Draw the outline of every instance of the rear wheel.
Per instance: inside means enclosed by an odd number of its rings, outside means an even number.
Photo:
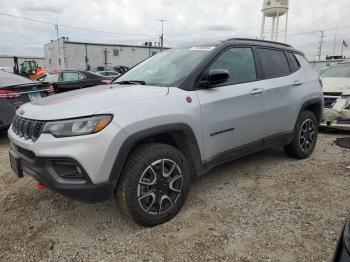
[[[127,161],[126,166],[122,174],[116,193],[117,201],[118,205],[124,213],[133,218],[138,224],[146,226],[154,226],[166,222],[175,216],[184,204],[189,190],[191,174],[189,166],[185,158],[181,152],[175,148],[169,145],[152,143],[143,145],[136,149],[130,156]]]
[[[313,152],[316,145],[318,134],[318,122],[316,117],[314,113],[310,111],[304,111],[300,116],[296,124],[294,131],[293,140],[291,143],[284,147],[285,152],[289,155],[296,158],[303,159],[309,157]]]

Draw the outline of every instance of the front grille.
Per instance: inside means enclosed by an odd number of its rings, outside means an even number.
[[[40,137],[43,127],[45,123],[41,121],[39,121],[23,118],[16,115],[12,125],[12,131],[17,135],[20,137],[25,137],[23,138],[27,140],[31,139],[33,142],[35,141]]]
[[[341,96],[324,96],[324,107],[327,108],[332,108],[336,103],[340,97]]]

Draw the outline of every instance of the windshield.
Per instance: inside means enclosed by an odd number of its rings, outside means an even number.
[[[181,82],[202,60],[206,55],[210,49],[200,49],[193,48],[189,49],[173,49],[162,52],[144,61],[127,72],[116,80],[114,83],[131,81],[132,83],[137,81],[142,82],[147,85],[160,86],[175,86]]]
[[[350,78],[350,64],[340,64],[331,68],[322,75],[322,78]]]

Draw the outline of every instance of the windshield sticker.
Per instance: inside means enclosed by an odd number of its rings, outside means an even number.
[[[188,50],[204,51],[209,51],[215,48],[216,47],[210,46],[212,47],[193,47]]]

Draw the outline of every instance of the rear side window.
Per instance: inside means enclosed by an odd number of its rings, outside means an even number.
[[[64,72],[63,75],[63,81],[76,81],[80,79],[79,77],[79,73],[77,72]]]
[[[78,80],[81,80],[86,78],[86,76],[82,73],[79,72],[78,75]]]
[[[284,51],[263,48],[259,48],[257,51],[260,59],[262,68],[264,75],[265,78],[271,78],[278,77],[290,74],[290,69],[287,58],[284,52]]]
[[[256,80],[256,71],[254,57],[251,48],[240,48],[232,48],[226,51],[218,57],[216,61],[212,64],[209,70],[214,69],[225,69],[229,71],[230,77],[227,83],[228,84],[240,83],[252,81]]]
[[[293,53],[289,53],[289,52],[287,53],[291,64],[292,70],[294,72],[299,70],[300,66],[300,64],[297,59]]]

